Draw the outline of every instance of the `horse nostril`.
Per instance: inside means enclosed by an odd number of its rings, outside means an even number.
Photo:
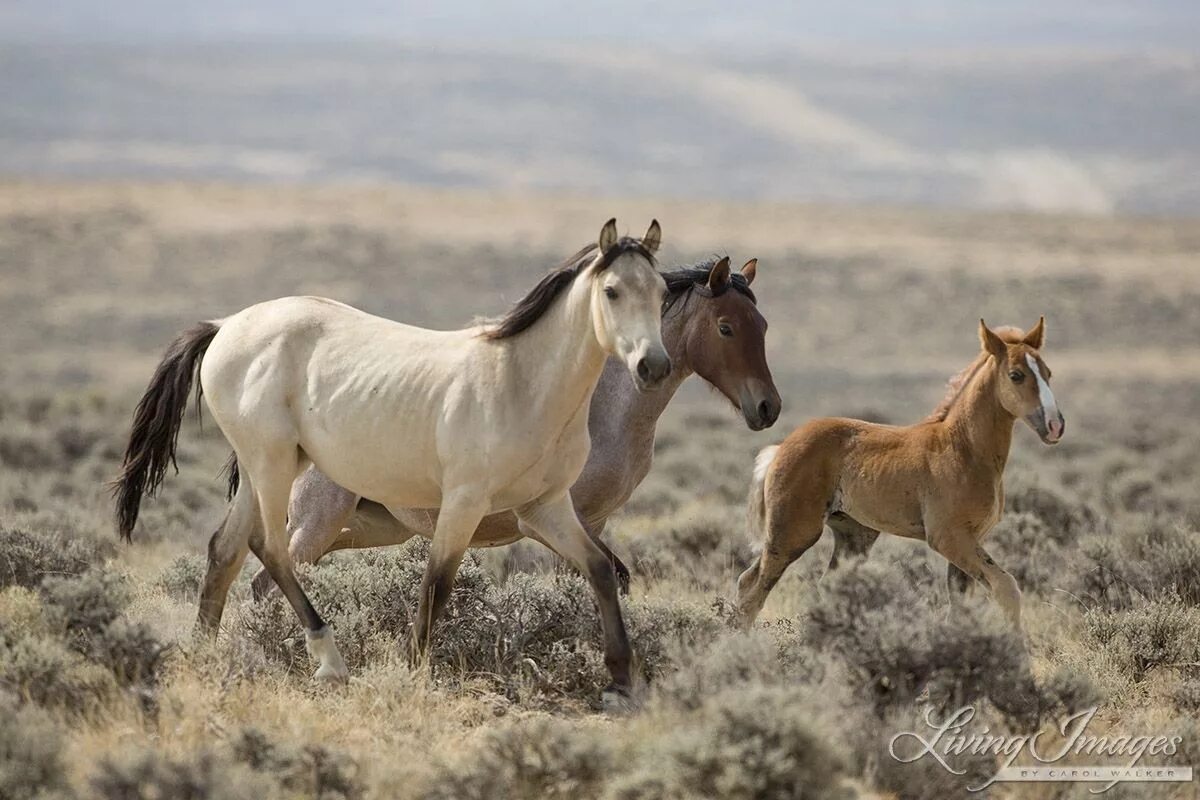
[[[771,412],[772,410],[769,401],[765,400],[759,403],[757,411],[760,421],[767,422],[772,420]]]
[[[650,374],[651,370],[646,358],[643,357],[637,362],[636,369],[638,377],[641,381],[646,382],[650,380]]]

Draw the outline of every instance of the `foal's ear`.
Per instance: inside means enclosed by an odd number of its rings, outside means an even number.
[[[982,318],[980,320],[979,332],[982,348],[999,359],[1007,357],[1007,344],[995,333],[988,327]]]
[[[618,241],[618,233],[615,217],[606,222],[601,231],[599,237],[598,242],[601,254],[607,253]]]
[[[711,268],[707,282],[707,288],[715,295],[719,295],[727,289],[730,279],[731,273],[730,262],[728,256],[722,258]]]
[[[751,258],[741,269],[741,273],[745,278],[747,285],[752,284],[755,278],[758,259],[756,258]]]
[[[652,254],[656,253],[661,243],[661,228],[657,220],[653,219],[645,235],[641,241],[643,246]]]
[[[1045,339],[1045,321],[1043,315],[1034,327],[1023,337],[1023,342],[1035,350],[1040,350],[1043,346]]]

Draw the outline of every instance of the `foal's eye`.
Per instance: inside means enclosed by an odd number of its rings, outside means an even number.
[[[1021,383],[1025,377],[1024,373],[1020,371],[1015,370],[1009,373],[1010,379],[1015,383]]]
[[[616,289],[610,286],[606,286],[604,290],[605,295],[609,300],[613,300],[617,299],[618,295]]]
[[[733,337],[733,330],[731,326],[727,323],[722,322],[718,324],[719,334],[724,337]]]

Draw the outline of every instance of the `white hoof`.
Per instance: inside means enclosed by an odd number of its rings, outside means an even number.
[[[331,628],[327,626],[317,631],[306,632],[306,648],[310,656],[320,664],[313,677],[315,681],[333,684],[343,684],[348,681],[349,673],[344,661],[336,645]]]
[[[604,713],[615,715],[627,715],[633,713],[637,707],[636,703],[628,691],[611,686],[602,692],[601,699],[601,707]]]

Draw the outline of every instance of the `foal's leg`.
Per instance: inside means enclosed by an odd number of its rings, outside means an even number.
[[[741,626],[746,629],[752,626],[768,595],[789,565],[801,556],[818,541],[824,530],[824,513],[826,501],[823,496],[815,494],[794,500],[767,498],[765,537],[761,553],[757,561],[738,578],[738,608]]]
[[[966,575],[987,585],[996,601],[1017,630],[1021,631],[1021,592],[1015,578],[1000,567],[969,532],[958,529],[951,531],[932,529],[927,538],[930,546]]]
[[[451,593],[458,568],[487,509],[486,501],[470,489],[445,494],[431,544],[429,559],[422,583],[417,615],[414,625],[412,646],[414,659],[419,659],[427,650],[434,625],[441,613]]]
[[[212,536],[208,546],[208,565],[199,601],[199,609],[195,631],[197,637],[212,638],[217,633],[230,586],[238,574],[248,552],[248,541],[261,524],[255,493],[248,482],[244,479],[222,522]]]
[[[632,653],[621,611],[612,563],[579,521],[570,497],[567,493],[556,499],[525,507],[517,511],[523,529],[571,563],[586,576],[594,591],[599,608],[605,641],[605,662],[613,682],[605,692],[605,701],[619,704],[632,690],[631,658]]]
[[[827,524],[834,534],[834,549],[829,562],[828,571],[835,570],[841,560],[848,557],[859,558],[866,557],[879,536],[879,531],[868,527],[843,514],[835,514],[828,517]]]
[[[299,469],[298,448],[293,444],[259,453],[250,473],[257,493],[263,525],[260,536],[251,535],[250,546],[289,602],[306,629],[306,644],[310,655],[320,663],[314,676],[315,680],[341,682],[348,678],[348,671],[334,640],[333,633],[315,610],[295,575],[288,549],[287,526],[287,509],[292,485]]]

